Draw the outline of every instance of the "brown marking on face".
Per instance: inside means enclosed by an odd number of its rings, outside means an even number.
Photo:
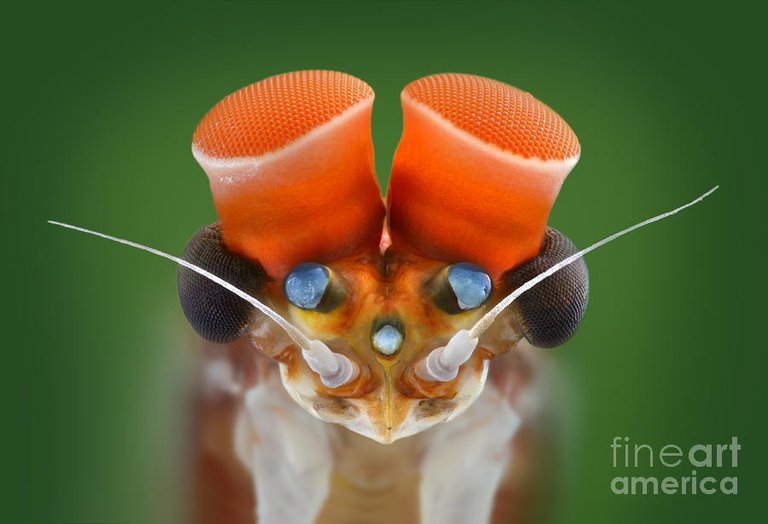
[[[416,410],[414,412],[414,416],[417,420],[444,419],[455,409],[455,405],[452,401],[439,399],[426,399],[418,401]]]
[[[335,419],[339,421],[349,420],[355,418],[358,414],[358,409],[346,400],[342,398],[327,398],[319,397],[313,401],[313,407],[315,411],[324,416],[331,419]]]

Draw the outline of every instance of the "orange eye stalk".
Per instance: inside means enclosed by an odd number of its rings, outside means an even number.
[[[412,82],[403,90],[404,131],[395,156],[388,196],[392,247],[418,252],[425,257],[452,262],[473,262],[484,268],[496,281],[503,272],[535,257],[541,246],[550,210],[565,178],[578,161],[580,149],[576,135],[559,115],[529,94],[501,82],[471,75],[438,74]]]
[[[373,152],[370,128],[374,92],[365,82],[346,74],[329,71],[301,71],[271,77],[246,87],[224,98],[202,120],[193,136],[193,154],[208,175],[225,245],[233,252],[260,263],[272,278],[281,279],[295,265],[305,261],[327,262],[379,244],[385,208],[374,175]]]

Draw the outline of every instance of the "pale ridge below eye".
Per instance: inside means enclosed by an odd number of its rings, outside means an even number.
[[[448,281],[457,299],[459,307],[463,310],[467,310],[477,308],[487,301],[490,295],[492,288],[491,280],[488,274],[483,271],[480,267],[469,263],[458,263],[451,266],[448,271]]]
[[[284,291],[289,301],[294,305],[303,309],[314,309],[318,306],[322,299],[330,282],[330,278],[328,270],[320,264],[314,263],[304,263],[293,269],[287,276],[284,282]]]

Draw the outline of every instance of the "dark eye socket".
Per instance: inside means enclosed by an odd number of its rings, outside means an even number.
[[[297,307],[307,310],[314,310],[319,306],[329,287],[330,281],[330,271],[324,266],[317,263],[304,263],[295,267],[286,277],[284,281],[284,289],[286,296],[291,303]]]
[[[448,275],[447,280],[455,295],[460,309],[465,310],[475,309],[485,303],[488,299],[492,290],[492,283],[489,275],[482,270],[479,266],[469,263],[459,263],[451,265],[448,269]]]

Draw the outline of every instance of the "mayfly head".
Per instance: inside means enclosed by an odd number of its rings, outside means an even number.
[[[283,385],[294,400],[313,415],[386,444],[460,415],[482,391],[491,359],[513,349],[522,338],[541,348],[563,344],[577,329],[588,303],[588,274],[582,256],[625,233],[676,212],[703,198],[620,232],[580,251],[562,234],[546,225],[549,212],[564,180],[579,158],[579,143],[570,127],[551,109],[528,94],[509,85],[476,76],[451,74],[432,75],[409,84],[403,92],[404,130],[394,160],[386,207],[374,176],[370,122],[374,91],[358,78],[331,71],[302,71],[269,78],[227,96],[204,117],[193,137],[193,154],[209,177],[219,222],[198,230],[180,258],[121,239],[59,223],[158,254],[179,263],[178,286],[182,309],[193,328],[207,340],[227,343],[247,336],[257,350],[279,363]]]

